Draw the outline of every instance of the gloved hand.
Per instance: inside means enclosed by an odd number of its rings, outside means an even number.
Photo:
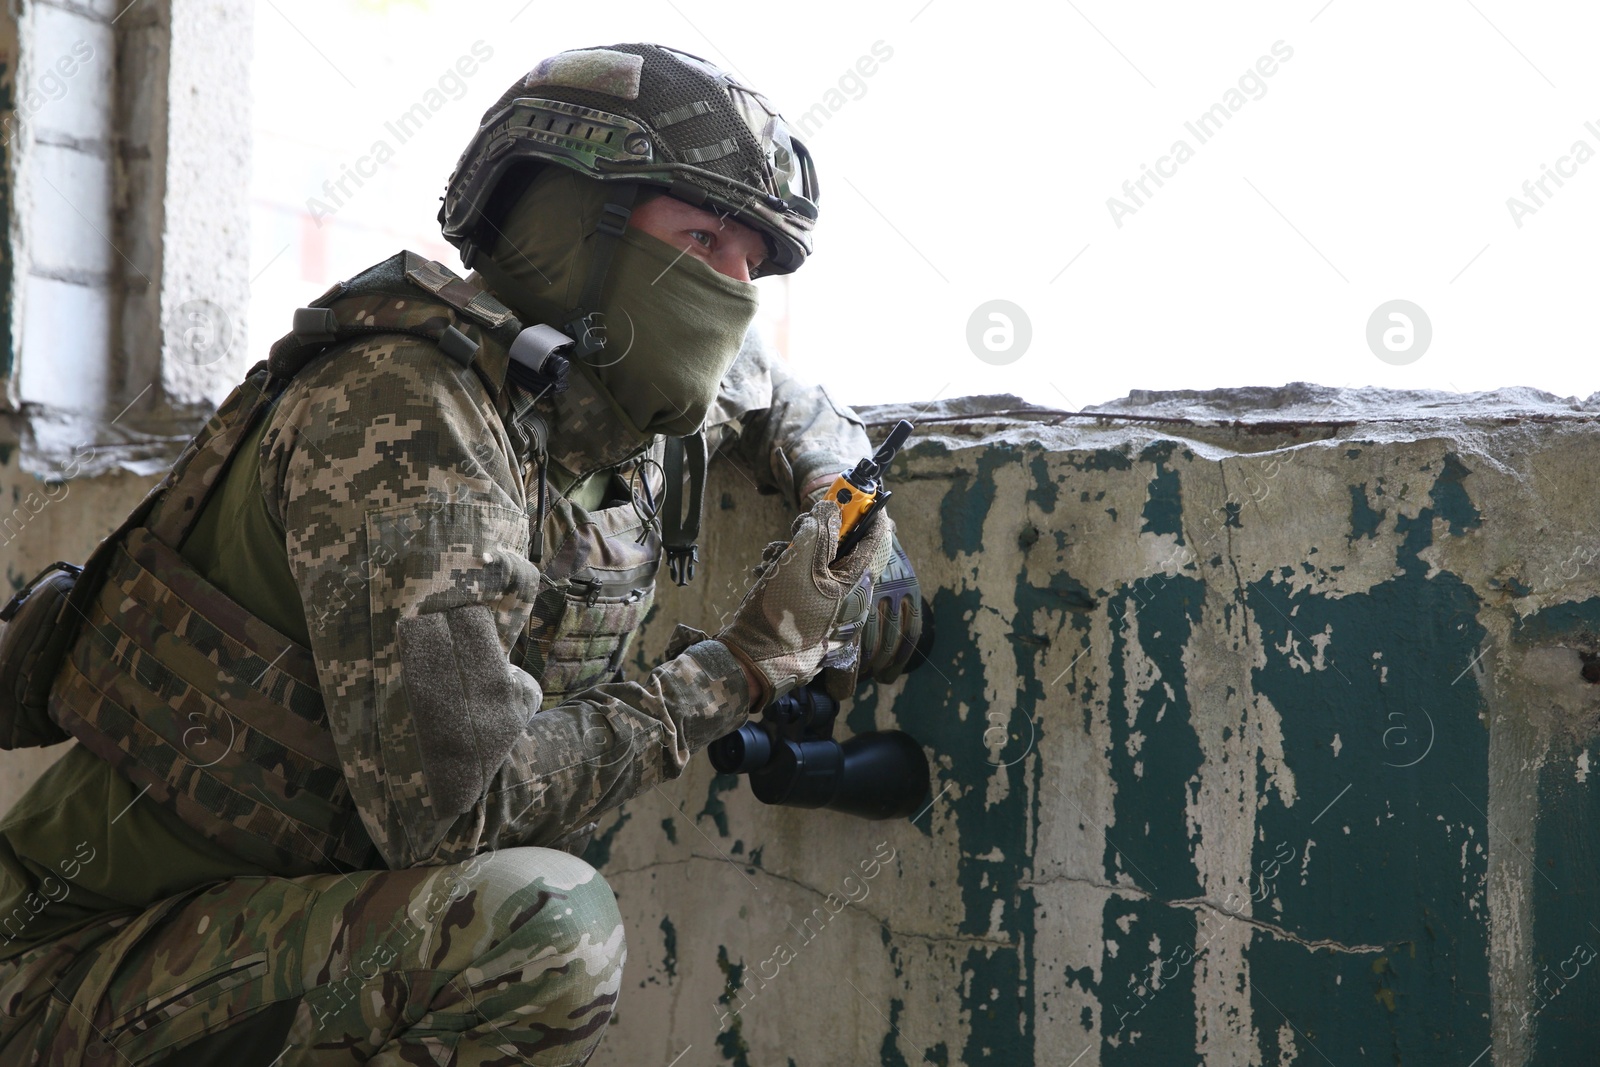
[[[872,680],[888,685],[903,673],[922,635],[921,587],[895,534],[852,592],[833,636],[833,646],[821,672],[829,696],[842,701],[852,698],[861,681]]]
[[[873,564],[883,565],[893,533],[893,524],[884,513],[877,516],[858,545],[835,565],[832,560],[838,545],[841,512],[836,503],[824,499],[796,520],[790,543],[769,545],[758,577],[729,623],[715,636],[751,668],[763,683],[763,692],[751,707],[759,708],[813,679],[830,653],[838,651],[835,632],[850,615],[860,616],[864,599],[851,596]]]
[[[867,614],[862,627],[860,679],[887,684],[898,679],[911,659],[922,636],[922,594],[919,581],[898,538],[893,536],[886,565],[872,573],[873,586],[871,594],[872,608]]]

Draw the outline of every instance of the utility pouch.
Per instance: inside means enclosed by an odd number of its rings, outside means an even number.
[[[6,750],[51,745],[71,739],[51,718],[48,712],[50,687],[80,629],[63,618],[72,609],[68,599],[83,569],[75,564],[57,561],[39,573],[0,610],[0,622],[5,624],[0,634],[0,749]]]

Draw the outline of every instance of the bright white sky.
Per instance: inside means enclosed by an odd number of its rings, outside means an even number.
[[[1600,14],[1588,7],[1465,0],[1398,5],[1352,0],[1205,5],[1017,0],[887,0],[774,4],[713,0],[606,0],[605,4],[515,0],[260,0],[256,21],[252,347],[260,357],[293,312],[334,281],[408,246],[456,265],[434,222],[440,191],[483,109],[539,58],[564,49],[642,39],[677,46],[735,70],[793,120],[816,103],[839,105],[810,140],[823,188],[816,256],[790,283],[763,281],[764,312],[776,319],[788,302],[791,360],[856,403],[1004,392],[1072,409],[1144,389],[1315,383],[1468,390],[1523,384],[1581,398],[1596,390],[1592,240],[1600,220],[1600,72],[1590,56]],[[1432,321],[1432,346],[1407,366],[1381,361],[1367,345],[1368,317],[1394,298],[1418,304]],[[1005,366],[979,360],[968,344],[968,320],[979,305],[996,298],[1017,304],[1031,320],[1031,347]],[[384,126],[418,101],[480,40],[494,53],[418,135],[402,144]],[[395,156],[319,227],[309,219],[307,201],[384,138]],[[1226,122],[1203,142],[1184,126],[1226,97],[1274,46],[1293,55],[1246,84]],[[1121,192],[1183,139],[1193,154],[1139,200]],[[876,44],[893,55],[865,80],[853,68]],[[1568,175],[1534,190],[1542,205],[1521,191],[1548,166]],[[1114,221],[1106,199],[1115,195],[1138,210]],[[1506,200],[1516,195],[1532,210],[1515,220]]]

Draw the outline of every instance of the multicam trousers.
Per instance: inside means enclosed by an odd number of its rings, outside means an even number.
[[[518,847],[486,854],[455,866],[295,878],[237,878],[170,898],[144,912],[108,919],[0,964],[0,1064],[62,1067],[189,1065],[453,1065],[575,1065],[587,1062],[613,1012],[625,956],[620,916],[610,888],[592,867],[564,852]]]

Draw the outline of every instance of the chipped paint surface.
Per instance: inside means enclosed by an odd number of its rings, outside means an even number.
[[[971,420],[927,424],[894,474],[901,533],[924,578],[941,638],[932,664],[891,687],[865,689],[844,714],[848,731],[900,726],[923,741],[936,775],[934,803],[916,819],[886,823],[759,806],[739,779],[715,776],[702,756],[683,779],[638,797],[601,826],[592,855],[616,889],[632,941],[618,1018],[594,1063],[713,1063],[814,1067],[842,1064],[1278,1065],[1406,1063],[1507,1066],[1600,1060],[1600,923],[1592,886],[1600,836],[1592,761],[1600,726],[1600,669],[1600,535],[1585,491],[1597,457],[1591,412],[1515,411],[1367,423],[1343,406],[1339,426],[1279,409],[1270,428],[1183,408],[1187,423],[1168,427],[983,418],[981,402],[958,401],[945,413],[978,412]],[[0,457],[6,575],[13,588],[59,553],[77,559],[142,496],[148,478],[75,478],[64,492],[22,471],[15,453]],[[789,525],[782,508],[718,464],[703,575],[688,591],[665,586],[634,660],[643,667],[678,619],[711,627],[734,605],[761,546]],[[0,757],[0,792],[18,789],[57,754],[50,749]]]
[[[829,813],[763,808],[736,779],[716,777],[701,757],[684,779],[629,802],[603,857],[634,940],[618,1021],[593,1063],[706,1062],[807,1067],[834,1064],[1473,1064],[1588,1062],[1600,1049],[1592,861],[1600,845],[1589,755],[1600,727],[1600,689],[1582,675],[1600,651],[1600,539],[1578,487],[1596,457],[1591,413],[1518,421],[1488,413],[1367,425],[1345,405],[1338,425],[1275,410],[1270,427],[1229,412],[1209,420],[1186,401],[1181,427],[990,418],[928,424],[897,469],[895,513],[934,607],[940,642],[930,665],[889,688],[866,688],[844,717],[849,730],[902,727],[922,740],[936,774],[933,805],[916,819],[872,824]],[[723,468],[711,488],[732,503],[706,537],[704,584],[665,591],[636,657],[643,666],[678,619],[715,628],[764,542],[787,526],[782,509]]]

